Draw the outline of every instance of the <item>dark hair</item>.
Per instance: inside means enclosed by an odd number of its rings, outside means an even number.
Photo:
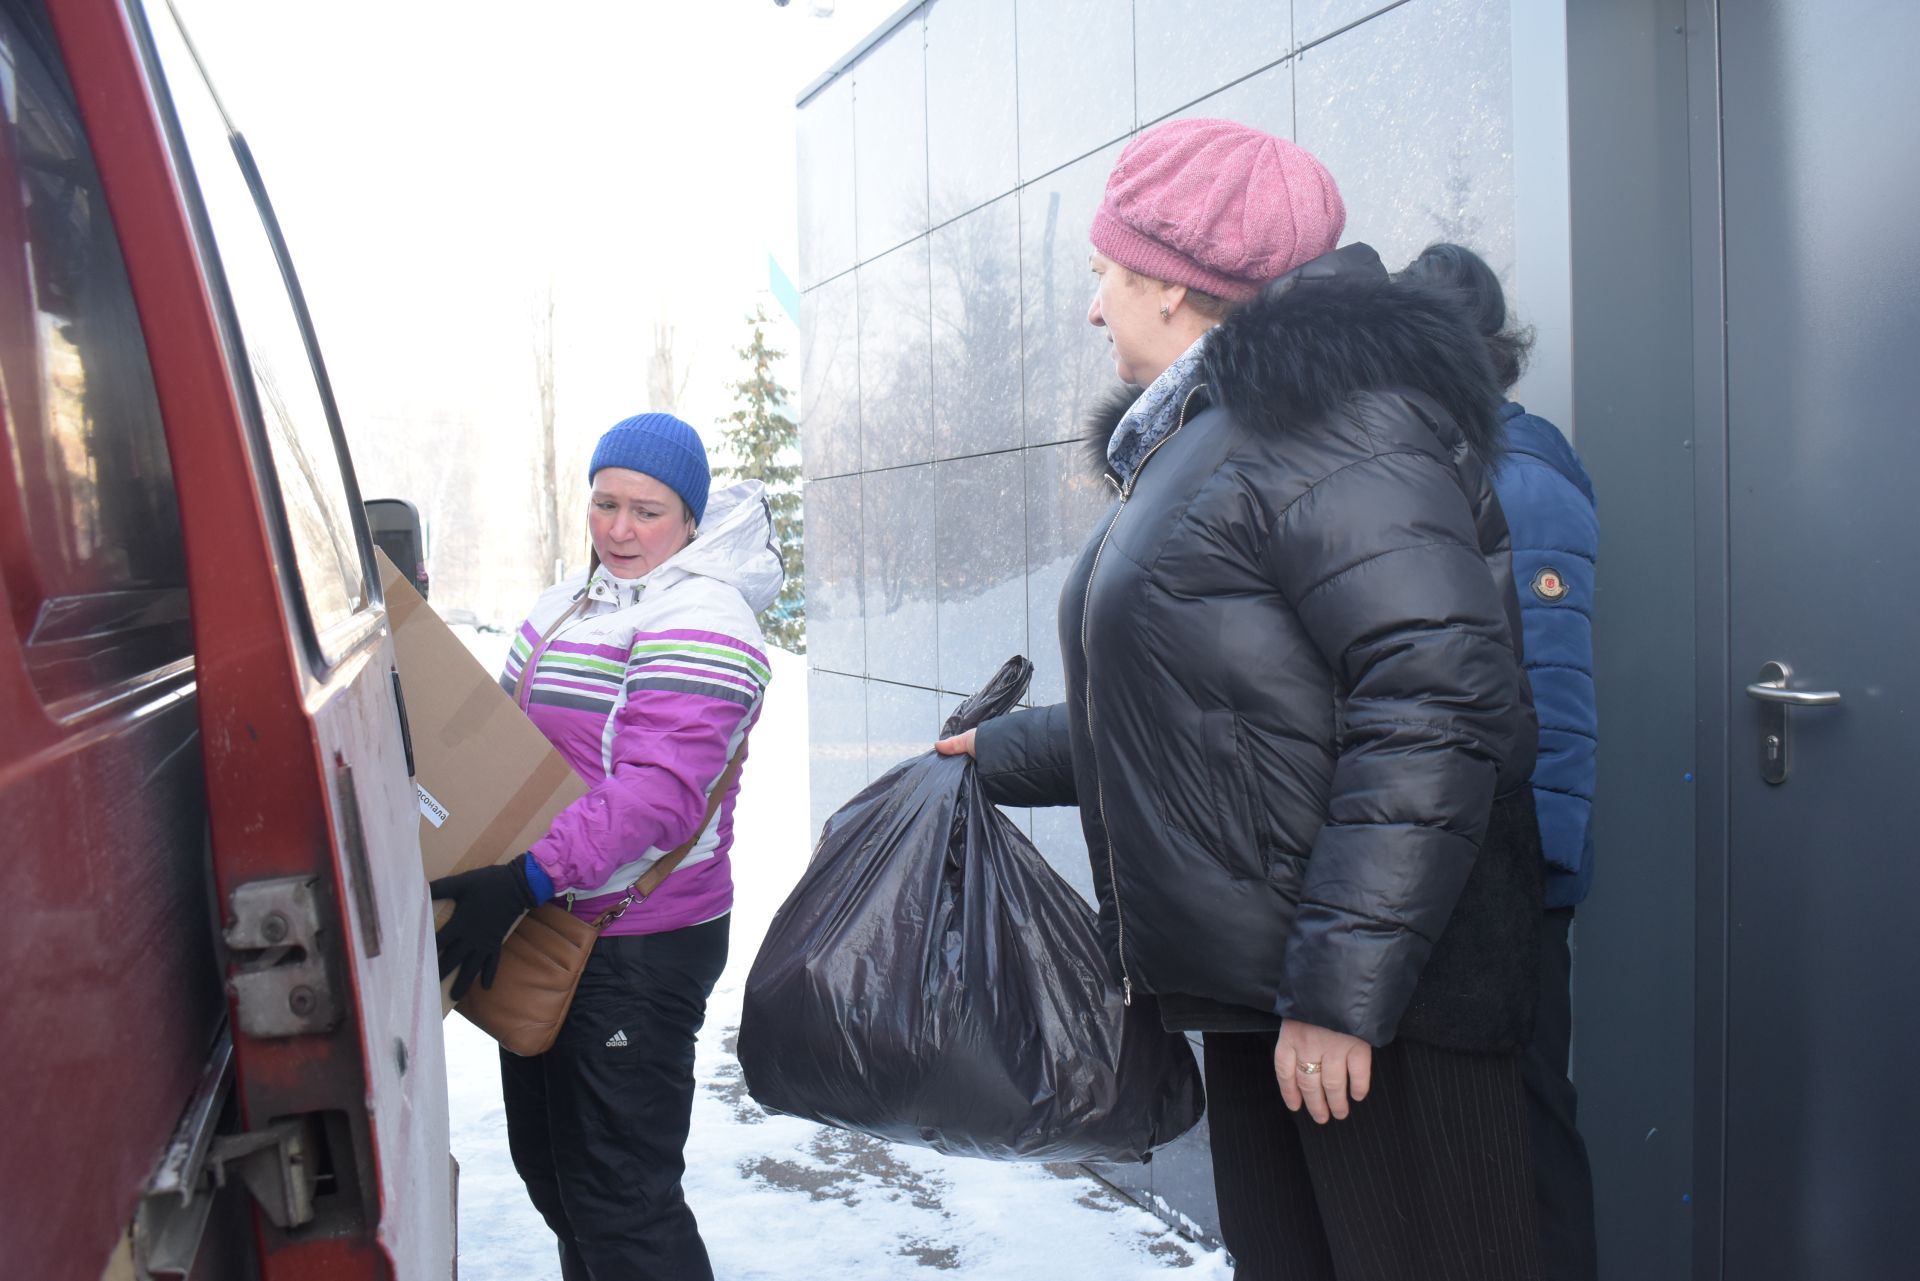
[[[1532,328],[1509,326],[1504,291],[1496,274],[1479,255],[1460,245],[1442,242],[1430,245],[1400,274],[1418,281],[1454,292],[1487,344],[1494,371],[1504,392],[1518,382],[1535,339]]]
[[[1216,322],[1223,321],[1239,305],[1217,295],[1193,287],[1188,285],[1185,297],[1186,305],[1192,307],[1196,313],[1205,318]]]
[[[1200,289],[1191,285],[1186,285],[1185,304],[1202,317],[1217,323],[1223,321],[1242,304]],[[1165,286],[1171,282],[1136,271],[1116,263],[1129,285],[1137,287],[1147,283]]]

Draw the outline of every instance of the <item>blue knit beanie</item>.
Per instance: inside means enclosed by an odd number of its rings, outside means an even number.
[[[652,412],[627,418],[604,433],[595,448],[589,468],[589,481],[604,467],[621,467],[648,475],[665,484],[684,500],[697,526],[703,517],[710,486],[710,472],[705,448],[694,428],[671,414]]]

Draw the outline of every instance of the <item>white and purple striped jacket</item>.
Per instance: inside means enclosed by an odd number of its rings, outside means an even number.
[[[770,670],[756,616],[780,591],[784,570],[772,540],[771,515],[760,482],[744,482],[711,494],[699,535],[686,549],[639,580],[616,580],[604,568],[575,576],[545,591],[519,629],[500,682],[512,693],[531,654],[538,656],[521,695],[529,716],[590,787],[586,795],[563,811],[530,853],[561,893],[574,892],[573,913],[589,920],[610,904],[655,860],[689,840],[705,815],[709,792],[758,719]],[[711,920],[732,908],[731,825],[741,782],[739,777],[693,851],[653,894],[606,928],[609,935],[654,933]],[[588,603],[541,648],[541,636],[585,594]]]

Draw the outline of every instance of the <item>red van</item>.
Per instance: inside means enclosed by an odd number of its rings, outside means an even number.
[[[309,317],[258,173],[167,0],[0,0],[0,630],[0,1081],[0,1274],[39,1281],[109,1277],[448,1278],[454,1267],[453,1195],[438,994],[404,718],[365,515]]]

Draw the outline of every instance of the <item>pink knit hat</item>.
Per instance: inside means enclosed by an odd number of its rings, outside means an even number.
[[[1166,123],[1136,137],[1124,150],[1111,172],[1090,232],[1093,245],[1109,259],[1143,276],[1193,287],[1232,301],[1249,300],[1267,283],[1334,248],[1344,226],[1345,208],[1331,174],[1310,154],[1292,142],[1239,123],[1215,119],[1183,119]]]

